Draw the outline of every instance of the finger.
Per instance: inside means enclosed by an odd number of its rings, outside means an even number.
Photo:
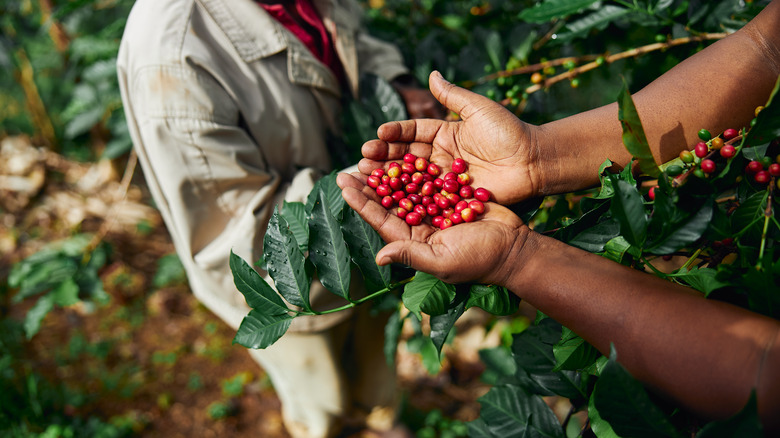
[[[377,132],[379,139],[389,142],[405,142],[409,143],[413,142],[432,143],[437,134],[448,122],[437,119],[414,119],[416,120],[394,121],[383,124],[378,128]]]
[[[490,105],[495,105],[494,101],[486,97],[457,86],[449,82],[437,71],[433,71],[429,76],[429,86],[432,93],[445,107],[458,114],[462,119],[466,120],[485,106]]]
[[[431,273],[438,272],[438,268],[432,268],[436,263],[436,256],[430,244],[412,240],[400,240],[391,242],[384,247],[377,253],[376,262],[380,265],[386,265],[392,263],[401,263],[414,269]]]

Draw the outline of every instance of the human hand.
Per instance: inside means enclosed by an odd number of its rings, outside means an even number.
[[[477,282],[488,284],[506,285],[511,276],[517,276],[529,251],[524,249],[530,230],[518,217],[509,210],[495,203],[486,203],[486,211],[476,222],[464,223],[441,230],[426,223],[413,227],[397,216],[392,214],[378,203],[375,191],[366,185],[364,175],[340,173],[337,178],[337,183],[342,189],[342,195],[348,204],[389,243],[377,254],[376,262],[381,266],[395,262],[402,263],[415,269],[429,273],[448,283]]]
[[[359,164],[359,170],[365,174],[385,165],[387,160],[400,160],[406,152],[427,158],[445,168],[456,158],[462,158],[469,163],[469,173],[475,185],[492,191],[496,201],[502,204],[510,204],[542,194],[544,185],[543,174],[542,153],[537,136],[538,128],[523,122],[497,102],[449,83],[437,72],[432,72],[429,79],[432,95],[448,108],[459,114],[462,120],[451,122],[440,120],[424,119],[390,122],[378,127],[378,140],[370,141],[363,145],[362,151],[364,158]]]

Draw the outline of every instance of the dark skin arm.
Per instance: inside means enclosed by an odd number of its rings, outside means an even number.
[[[767,431],[780,431],[780,339],[780,322],[731,305],[707,299],[690,289],[629,268],[533,232],[508,210],[498,204],[488,203],[486,214],[477,221],[439,230],[427,225],[411,227],[377,203],[375,193],[363,183],[361,175],[340,174],[338,178],[345,200],[390,243],[379,252],[376,262],[382,265],[398,262],[432,274],[449,283],[479,282],[504,286],[546,314],[573,330],[605,354],[609,354],[610,344],[614,344],[620,361],[635,377],[693,411],[709,418],[724,418],[736,413],[745,405],[752,389],[757,388],[759,413]]]

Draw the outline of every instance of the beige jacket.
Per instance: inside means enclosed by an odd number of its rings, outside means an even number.
[[[339,132],[340,91],[336,77],[307,48],[252,0],[137,0],[129,17],[117,60],[119,82],[131,136],[151,192],[167,226],[197,298],[235,329],[249,310],[242,296],[236,289],[227,263],[231,249],[251,264],[260,258],[266,225],[275,207],[284,200],[304,202],[316,179],[332,169],[325,142],[326,132]],[[333,39],[351,87],[356,90],[360,73],[372,72],[389,80],[407,71],[398,50],[363,33],[360,26],[361,7],[351,0],[314,0]],[[323,329],[346,317],[346,311],[322,317],[296,317],[291,331],[310,331]],[[344,304],[315,281],[311,293],[314,307],[322,309]]]

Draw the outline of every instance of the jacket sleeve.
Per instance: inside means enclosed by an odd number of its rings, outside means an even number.
[[[267,165],[259,147],[241,126],[238,108],[225,90],[209,75],[184,66],[151,66],[129,75],[119,65],[120,86],[131,135],[150,190],[175,244],[178,254],[186,269],[192,290],[201,302],[235,329],[249,311],[245,301],[234,285],[228,262],[231,250],[251,264],[259,259],[266,227],[275,207],[285,201],[304,201],[319,174],[312,169],[304,168],[289,182],[283,181],[279,174]],[[347,316],[348,312],[338,312],[334,318],[300,317],[295,319],[291,330],[306,331],[331,325]],[[313,307],[332,307],[336,297],[315,281],[310,292]]]

